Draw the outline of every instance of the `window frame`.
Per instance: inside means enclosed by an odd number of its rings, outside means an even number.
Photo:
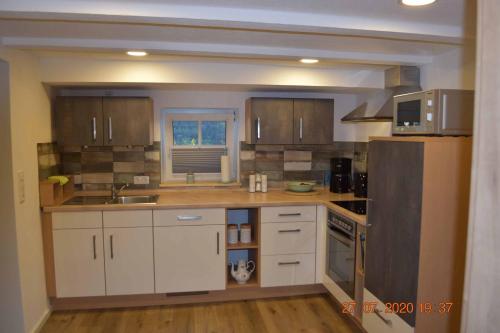
[[[237,144],[239,128],[238,123],[237,110],[231,109],[195,109],[187,108],[183,109],[176,108],[174,109],[165,109],[161,111],[161,139],[162,157],[161,182],[178,181],[186,181],[186,173],[173,173],[171,151],[176,148],[185,149],[216,148],[226,148],[231,162],[231,177],[238,180],[237,163],[239,152]],[[198,126],[198,145],[174,145],[173,138],[173,121],[226,121],[226,145],[203,145],[203,139],[201,135],[201,122]],[[195,181],[220,181],[221,173],[196,173]]]

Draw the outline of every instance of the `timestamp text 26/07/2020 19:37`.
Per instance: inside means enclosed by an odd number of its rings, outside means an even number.
[[[386,313],[407,314],[412,313],[417,311],[423,313],[432,313],[447,314],[451,312],[453,308],[453,302],[442,301],[438,303],[424,302],[416,304],[409,302],[399,302],[385,303],[384,305],[385,309],[383,311]],[[342,303],[342,313],[354,314],[355,310],[358,303],[354,301]],[[362,311],[365,313],[372,313],[376,311],[377,302],[362,302]]]

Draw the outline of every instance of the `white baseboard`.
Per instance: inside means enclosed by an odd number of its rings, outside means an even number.
[[[35,325],[31,331],[31,333],[39,333],[46,322],[50,316],[52,312],[52,310],[51,309],[47,309],[44,314],[43,314],[39,320]]]

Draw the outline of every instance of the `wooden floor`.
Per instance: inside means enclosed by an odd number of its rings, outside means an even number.
[[[42,329],[42,333],[55,332],[90,332],[94,333],[131,332],[254,332],[262,333],[267,332],[331,332],[340,333],[361,332],[358,328],[345,318],[327,296],[323,295],[274,299],[231,302],[211,304],[166,306],[128,309],[76,311],[59,311],[52,314]]]

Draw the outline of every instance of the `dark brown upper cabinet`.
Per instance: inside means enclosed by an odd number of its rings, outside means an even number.
[[[246,142],[250,144],[328,144],[333,142],[333,120],[334,104],[333,100],[305,99],[271,98],[249,98],[246,103]]]
[[[294,118],[293,125],[294,127],[293,144],[329,144],[333,142],[333,122],[334,100],[306,99],[294,99]]]
[[[252,98],[247,100],[246,109],[246,135],[248,143],[257,144],[293,144],[293,99],[267,98]]]
[[[102,97],[57,97],[56,102],[56,131],[59,145],[64,146],[74,145],[77,146],[97,146],[102,145],[103,137]]]
[[[79,146],[134,145],[150,145],[153,141],[153,111],[151,98],[143,97],[57,97],[55,106],[57,141],[60,146],[66,146],[70,145]]]
[[[148,145],[152,144],[153,138],[153,112],[151,99],[147,98],[130,98],[112,97],[103,99],[104,141],[104,145]]]

